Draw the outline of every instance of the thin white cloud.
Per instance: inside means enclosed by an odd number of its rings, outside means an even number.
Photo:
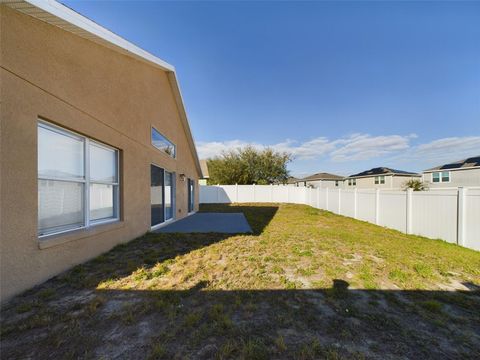
[[[325,137],[318,137],[302,143],[289,139],[279,143],[269,145],[239,140],[235,140],[216,142],[198,142],[197,147],[200,158],[209,158],[220,155],[224,151],[240,148],[250,145],[258,149],[263,149],[269,147],[277,151],[284,151],[292,154],[295,161],[330,161],[331,166],[337,167],[331,163],[340,163],[359,162],[374,159],[380,159],[383,164],[405,166],[421,169],[472,156],[478,156],[480,152],[480,136],[452,137],[437,139],[426,143],[412,144],[412,140],[418,137],[414,134],[374,136],[367,134],[354,134],[336,139],[329,139]]]
[[[396,152],[410,148],[410,140],[417,136],[414,134],[403,136],[399,135],[377,136],[373,137],[366,134],[355,134],[345,139],[341,139],[337,141],[338,147],[330,153],[330,156],[333,161],[341,161],[366,160],[387,155]]]
[[[433,166],[448,162],[455,161],[474,156],[480,155],[480,136],[468,136],[466,137],[451,137],[438,139],[427,143],[420,144],[411,148],[406,152],[395,156],[395,158],[406,162],[414,162],[421,161],[429,164]]]
[[[412,135],[403,136],[399,135],[373,136],[366,134],[354,134],[349,136],[331,140],[325,137],[320,137],[301,143],[288,139],[280,143],[268,145],[237,140],[226,141],[222,142],[198,142],[197,147],[200,158],[209,158],[220,155],[224,151],[240,148],[249,145],[259,149],[263,149],[269,147],[277,151],[287,152],[292,154],[296,160],[307,160],[323,158],[327,157],[333,161],[365,160],[386,155],[396,151],[407,149],[409,146],[409,141],[416,136]]]

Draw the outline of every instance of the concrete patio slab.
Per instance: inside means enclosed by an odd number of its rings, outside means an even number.
[[[207,233],[211,232],[218,233],[251,233],[252,231],[243,213],[197,213],[154,231],[160,233]]]

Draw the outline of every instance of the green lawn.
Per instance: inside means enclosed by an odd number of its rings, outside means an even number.
[[[203,206],[202,211],[222,211],[244,212],[255,233],[248,235],[196,234],[148,234],[75,268],[16,298],[2,309],[1,358],[93,358],[238,359],[397,358],[427,359],[450,358],[480,358],[480,253],[443,242],[404,234],[301,205],[273,204],[244,204],[236,206],[217,205]]]

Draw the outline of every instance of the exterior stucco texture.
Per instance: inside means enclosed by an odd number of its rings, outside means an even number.
[[[71,267],[107,251],[117,244],[129,241],[150,230],[150,165],[154,164],[197,181],[199,177],[194,156],[181,120],[168,74],[158,68],[137,60],[6,7],[0,5],[1,27],[1,79],[0,149],[1,153],[0,200],[0,245],[1,297],[2,301]],[[120,221],[52,237],[44,241],[37,237],[37,120],[43,119],[114,147],[120,149]],[[177,145],[177,158],[173,159],[151,145],[151,129],[152,125]],[[188,213],[187,182],[176,176],[176,203],[175,218],[180,219]],[[198,191],[195,191],[195,210],[198,210]]]

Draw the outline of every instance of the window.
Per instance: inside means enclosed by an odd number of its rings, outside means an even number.
[[[433,183],[437,183],[450,182],[450,172],[446,171],[442,172],[433,172],[432,175],[432,181]]]
[[[356,186],[356,179],[352,179],[352,185],[355,186]]]
[[[348,179],[348,186],[351,186],[352,184],[352,179]]]
[[[375,184],[385,184],[385,176],[376,176],[375,179]]]
[[[158,149],[162,151],[173,158],[177,157],[176,156],[176,146],[154,128],[152,126],[151,133],[151,137],[152,145],[154,146]]]
[[[38,126],[38,232],[40,237],[52,234],[90,226],[106,221],[119,220],[118,150],[112,148],[40,120]]]
[[[194,182],[192,179],[188,179],[187,185],[188,187],[188,212],[193,212],[194,210]]]
[[[164,222],[173,218],[174,216],[175,202],[174,204],[175,196],[174,198],[175,190],[175,177],[174,173],[169,172],[155,165],[151,165],[151,226],[154,227]]]
[[[448,172],[442,172],[441,175],[442,182],[449,182],[450,180],[450,175],[449,177],[450,173]]]
[[[335,182],[335,186],[338,187],[339,186],[339,182],[337,179]]]

